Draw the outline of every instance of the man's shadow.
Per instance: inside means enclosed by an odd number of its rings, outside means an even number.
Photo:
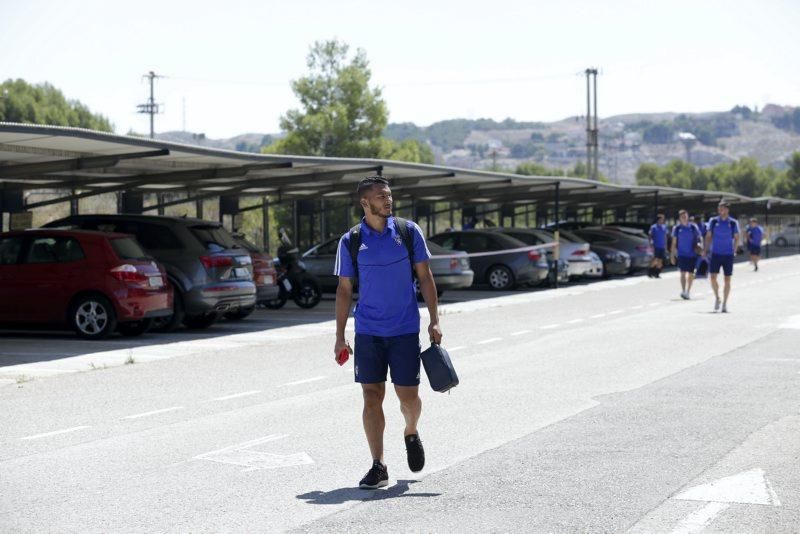
[[[442,495],[439,493],[408,493],[411,484],[419,482],[416,480],[397,480],[396,484],[386,489],[368,490],[350,487],[337,489],[329,491],[313,491],[303,494],[298,495],[297,498],[312,504],[329,505],[341,504],[352,501],[359,501],[363,502],[381,500],[402,497],[436,497]]]

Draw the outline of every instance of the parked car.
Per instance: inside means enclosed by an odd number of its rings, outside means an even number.
[[[800,246],[800,226],[796,223],[789,223],[778,232],[771,236],[769,241],[778,247],[796,246]]]
[[[583,240],[574,241],[567,238],[562,230],[560,232],[559,247],[560,253],[560,257],[566,259],[569,265],[569,276],[572,278],[584,277],[589,278],[595,278],[602,277],[604,273],[603,264],[599,257],[591,251],[589,244]],[[534,230],[543,234],[546,239],[550,242],[554,242],[555,238],[554,233],[549,230]]]
[[[626,252],[599,242],[590,244],[591,251],[599,257],[603,264],[603,276],[608,277],[612,275],[623,275],[629,272],[631,265],[631,256]],[[574,242],[587,242],[579,236],[569,231],[560,231],[561,235],[568,240]]]
[[[627,233],[606,229],[592,227],[584,229],[576,230],[573,233],[589,242],[592,246],[596,244],[611,247],[615,249],[623,251],[630,255],[631,260],[631,264],[628,272],[630,273],[648,268],[653,258],[653,249],[649,244],[646,238],[640,237]]]
[[[277,273],[272,256],[247,239],[242,233],[233,233],[232,236],[234,242],[237,247],[246,250],[250,255],[253,267],[253,281],[256,286],[256,300],[259,305],[278,297],[279,292],[279,288],[277,284]],[[246,317],[252,313],[253,308],[246,308],[233,312],[228,312],[224,314],[227,319],[238,320]]]
[[[125,233],[134,235],[147,253],[163,264],[174,291],[173,314],[156,322],[155,328],[166,331],[174,330],[182,323],[191,328],[207,328],[216,321],[220,313],[235,312],[254,308],[256,299],[256,287],[252,280],[253,270],[252,261],[247,251],[237,247],[231,235],[220,223],[191,218],[137,215],[76,215],[48,223],[45,227],[62,227]]]
[[[550,244],[554,242],[554,237],[545,230],[524,228],[516,228],[496,227],[486,230],[499,232],[519,240],[530,246],[536,246]],[[568,282],[571,276],[579,276],[579,274],[573,274],[573,271],[583,273],[582,267],[580,263],[574,266],[571,263],[569,258],[572,252],[576,251],[569,249],[560,249],[558,265],[558,279],[560,283],[564,283]],[[553,266],[554,248],[549,247],[541,250],[545,253],[548,263],[549,270],[548,283],[552,285],[554,281]],[[588,251],[588,244],[585,249]]]
[[[529,247],[523,242],[498,232],[482,230],[468,230],[440,233],[428,239],[448,250],[462,250],[474,255],[470,255],[470,263],[475,274],[474,281],[478,283],[487,283],[493,290],[509,290],[520,284],[538,285],[547,280],[549,268],[545,254],[539,250],[528,250],[508,252],[504,251]]]
[[[115,233],[57,230],[51,229],[0,233],[0,323],[15,325],[34,324],[68,325],[81,337],[88,339],[104,339],[116,331],[127,336],[137,336],[148,330],[153,318],[171,315],[172,298],[165,270],[146,254],[132,236]]]
[[[439,296],[446,290],[463,288],[471,286],[474,278],[474,274],[470,267],[470,263],[465,252],[459,251],[447,250],[428,240],[427,244],[432,256],[451,255],[455,254],[462,257],[452,258],[433,258],[430,263],[431,270],[435,279]],[[335,292],[338,284],[338,277],[333,274],[336,255],[340,238],[336,237],[328,240],[310,249],[303,254],[303,261],[308,271],[316,276],[323,290],[327,292]],[[418,299],[422,296],[418,294]]]

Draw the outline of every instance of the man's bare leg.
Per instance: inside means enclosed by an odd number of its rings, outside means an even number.
[[[418,386],[403,386],[395,385],[395,390],[400,402],[401,411],[404,417],[406,425],[404,432],[404,436],[408,436],[417,433],[417,425],[421,415],[422,405],[421,399],[418,394]]]
[[[731,288],[731,277],[729,276],[725,276],[724,279],[724,290],[723,305],[726,305],[728,300]]]
[[[363,424],[369,447],[373,460],[380,460],[383,464],[383,438],[385,426],[385,418],[382,406],[385,395],[385,383],[378,383],[374,384],[362,384],[362,388],[364,403],[362,418]]]

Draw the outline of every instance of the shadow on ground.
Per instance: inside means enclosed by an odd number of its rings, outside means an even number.
[[[402,497],[416,497],[428,498],[437,497],[441,495],[440,493],[408,493],[410,489],[410,485],[419,482],[416,480],[397,480],[396,484],[386,489],[368,490],[350,487],[337,489],[329,491],[314,491],[302,494],[296,497],[311,504],[326,505],[330,505],[343,504],[349,502],[363,502],[390,499]]]

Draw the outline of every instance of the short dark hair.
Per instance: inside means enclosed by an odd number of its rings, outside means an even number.
[[[730,208],[730,203],[726,200],[720,200],[718,207],[726,207]]]
[[[684,214],[687,214],[688,217],[688,213],[687,210],[683,209],[681,209],[678,213],[679,217],[680,216]]]
[[[369,191],[372,187],[377,186],[384,186],[388,187],[390,183],[386,179],[380,176],[370,176],[365,178],[360,181],[357,187],[357,194],[359,198],[363,197],[366,191]]]

